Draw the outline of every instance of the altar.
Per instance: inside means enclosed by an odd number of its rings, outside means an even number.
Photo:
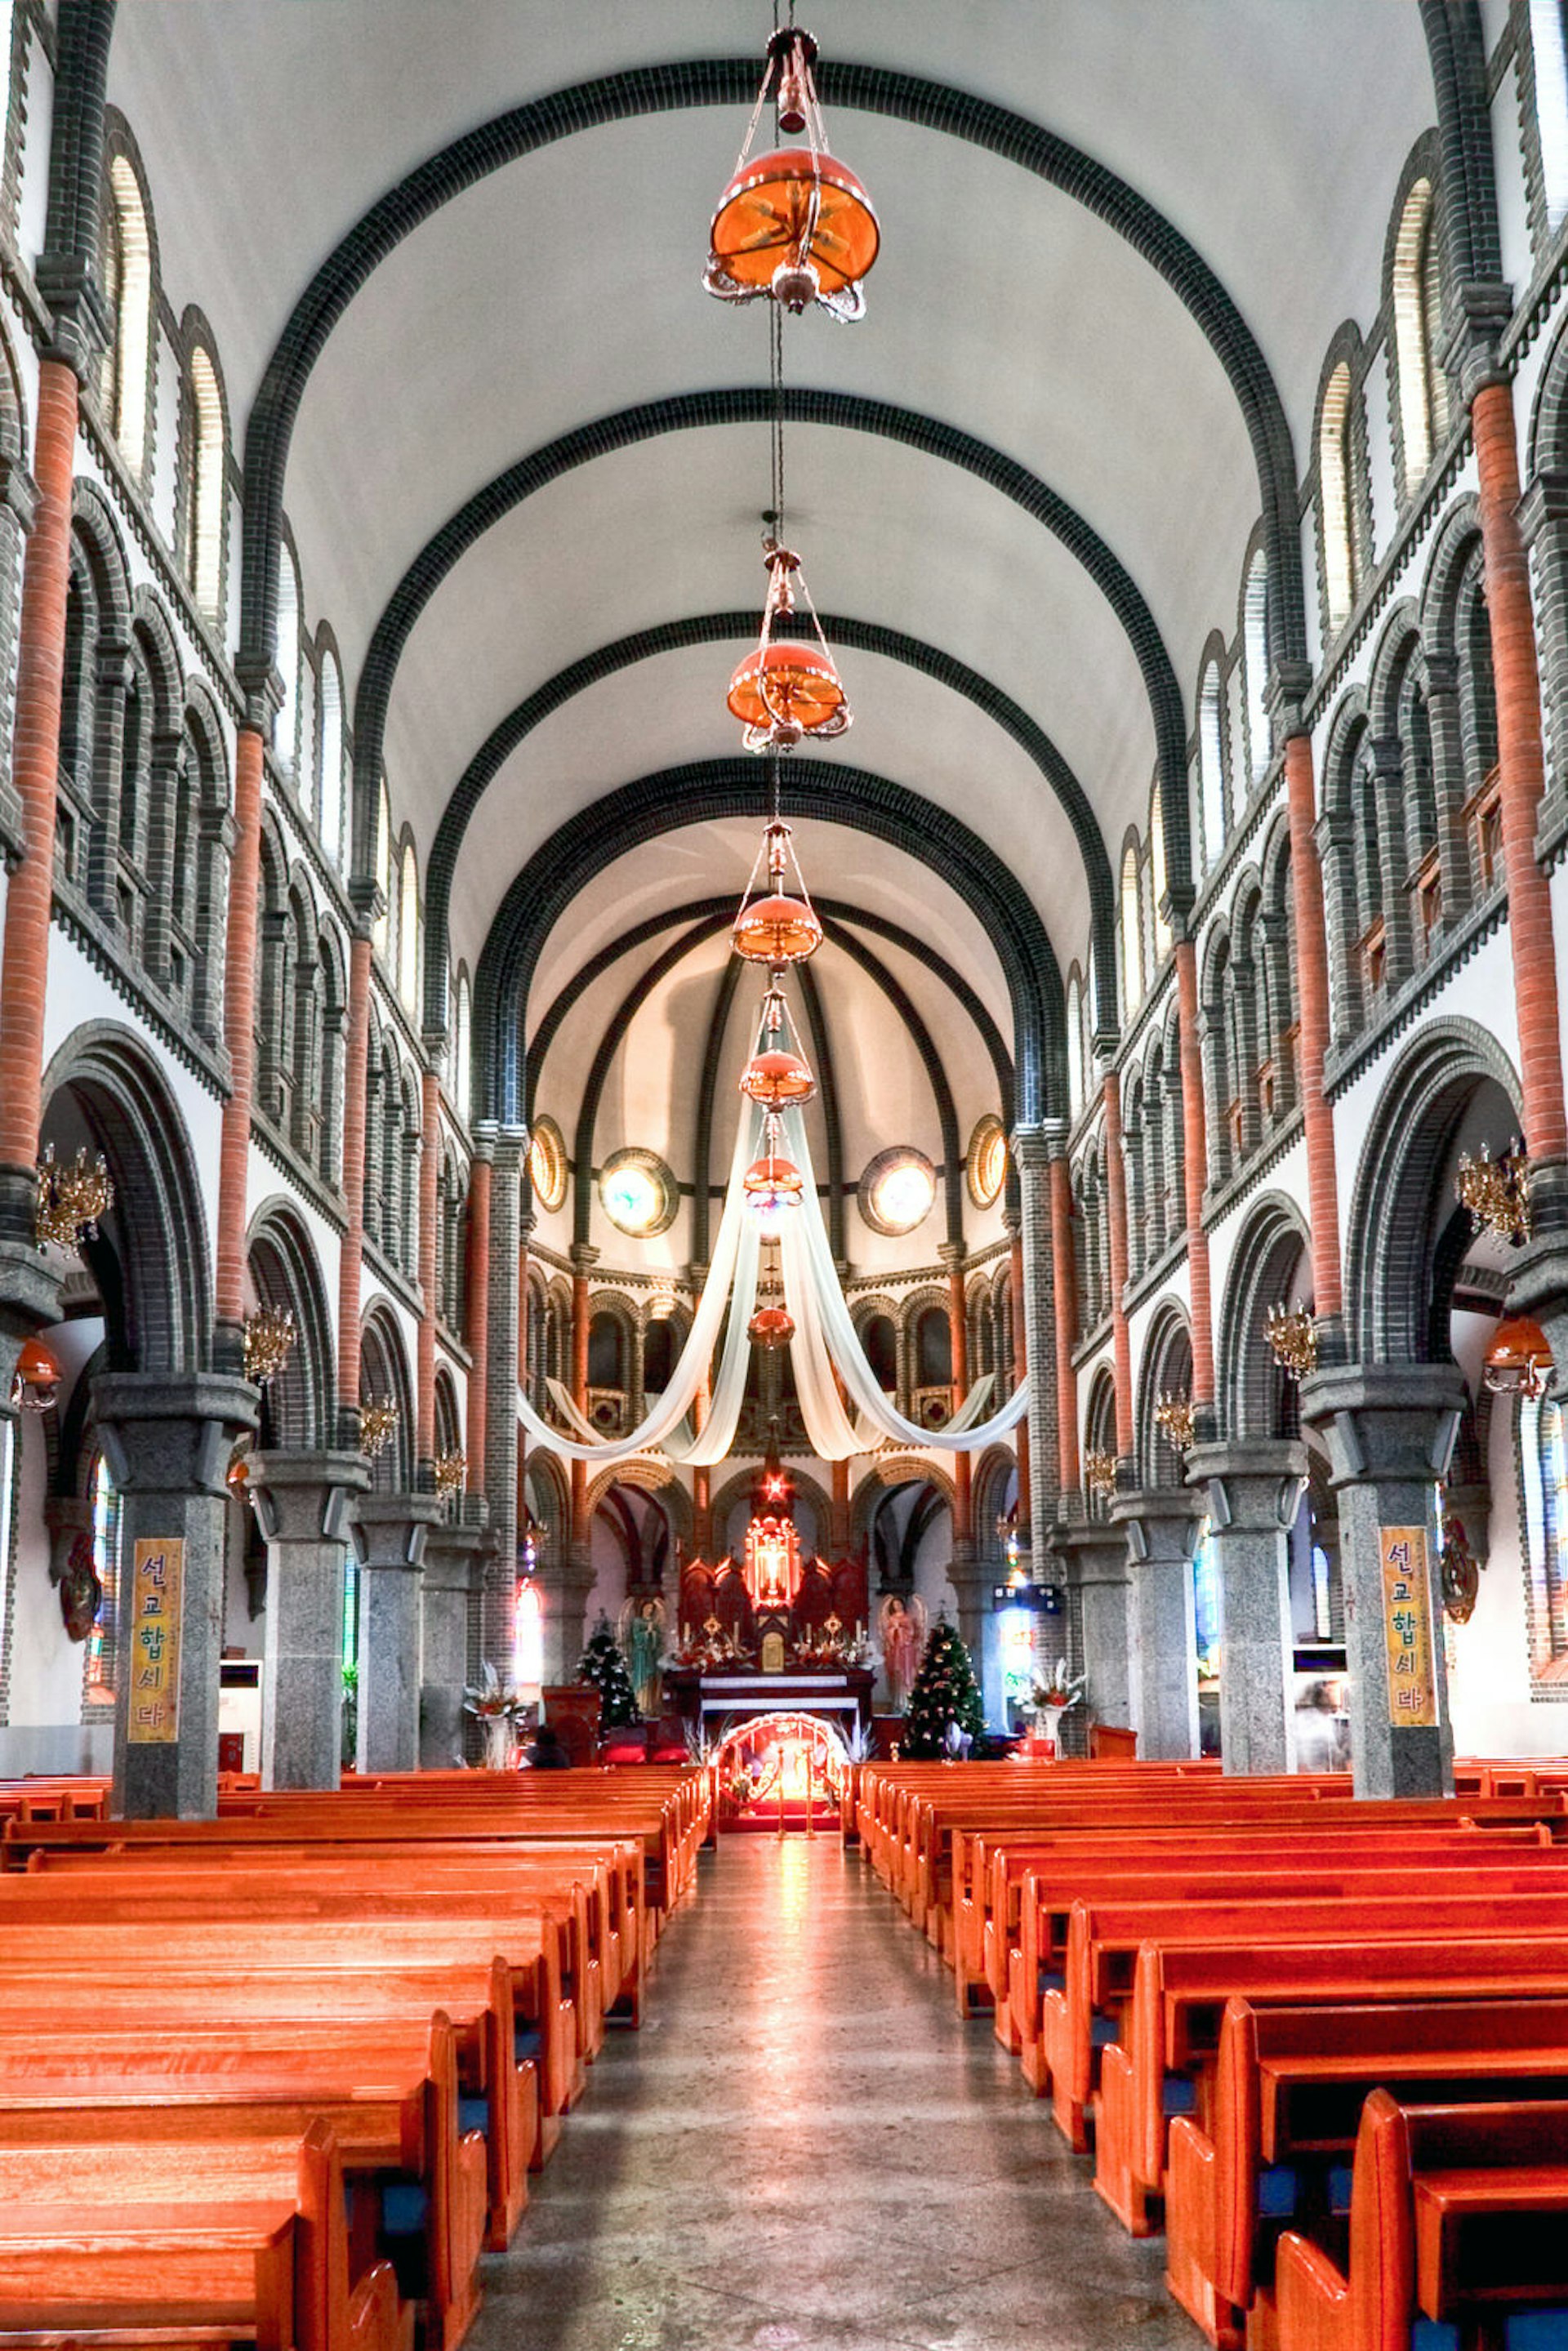
[[[821,1717],[845,1734],[857,1725],[869,1728],[875,1676],[870,1667],[763,1671],[743,1666],[728,1665],[711,1668],[665,1668],[664,1685],[668,1704],[685,1721],[716,1738],[742,1723],[776,1714],[800,1714]]]

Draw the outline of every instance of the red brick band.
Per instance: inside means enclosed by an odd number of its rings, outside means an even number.
[[[1203,1223],[1203,1203],[1207,1180],[1207,1123],[1199,1029],[1196,946],[1189,936],[1176,943],[1175,960],[1178,1001],[1179,1051],[1183,1093],[1184,1174],[1193,1367],[1192,1401],[1198,1405],[1212,1405],[1216,1393],[1208,1238]]]
[[[439,1083],[433,1069],[423,1074],[420,1191],[419,1275],[423,1307],[417,1338],[416,1377],[417,1457],[422,1462],[434,1460],[436,1442],[434,1381],[436,1353],[438,1175],[440,1150]]]
[[[1012,1234],[1009,1264],[1009,1299],[1014,1374],[1017,1381],[1027,1380],[1029,1364],[1025,1313],[1025,1280],[1021,1229]],[[1016,1436],[1018,1493],[1018,1524],[1021,1530],[1031,1527],[1032,1495],[1028,1415],[1019,1422]]]
[[[1049,1162],[1055,1304],[1054,1327],[1058,1408],[1059,1482],[1063,1499],[1077,1492],[1080,1483],[1077,1392],[1073,1351],[1076,1341],[1076,1295],[1070,1169],[1065,1156],[1058,1155]]]
[[[1539,671],[1526,551],[1516,515],[1520,494],[1511,386],[1499,381],[1477,392],[1471,409],[1496,701],[1502,835],[1509,895],[1509,926],[1518,1021],[1525,1138],[1531,1159],[1563,1159],[1568,1153],[1556,972],[1549,883],[1535,856],[1536,825],[1544,777]]]
[[[361,1290],[364,1237],[363,1216],[365,1177],[367,1061],[372,947],[369,936],[356,935],[351,946],[345,1050],[342,1176],[348,1219],[340,1247],[338,1368],[340,1403],[346,1410],[357,1410],[360,1400],[361,1324]]]
[[[469,1172],[467,1249],[467,1342],[470,1358],[465,1432],[468,1491],[484,1491],[487,1425],[486,1387],[488,1363],[490,1217],[492,1167],[489,1160],[475,1159]]]
[[[1337,1175],[1333,1113],[1323,1090],[1323,1069],[1329,1037],[1330,1008],[1328,952],[1322,871],[1315,838],[1316,799],[1311,737],[1298,733],[1286,741],[1284,762],[1289,822],[1299,1011],[1298,1064],[1306,1155],[1314,1309],[1319,1317],[1337,1317],[1343,1311]]]
[[[78,386],[70,368],[47,359],[40,365],[35,465],[38,499],[26,554],[19,624],[12,775],[21,810],[24,852],[7,884],[0,967],[0,1164],[30,1168],[38,1156],[46,998],[54,877],[57,762],[63,686],[74,459],[78,416]]]
[[[948,1303],[953,1407],[955,1411],[963,1404],[968,1386],[967,1306],[963,1266],[955,1263],[948,1270]],[[971,1456],[966,1451],[953,1456],[954,1478],[953,1531],[955,1539],[969,1539],[974,1533]]]
[[[1131,1458],[1134,1447],[1130,1336],[1124,1297],[1128,1276],[1127,1201],[1118,1074],[1113,1068],[1105,1072],[1103,1090],[1106,1152],[1109,1268],[1115,1393],[1116,1452],[1121,1458]]]
[[[224,1034],[230,1064],[230,1087],[222,1113],[214,1303],[217,1320],[236,1324],[243,1317],[250,1147],[255,1081],[255,1019],[264,739],[258,729],[243,726],[236,737],[234,808],[235,835],[229,870],[224,983]]]

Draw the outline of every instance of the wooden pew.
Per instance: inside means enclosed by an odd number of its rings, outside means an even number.
[[[1239,2346],[1247,2314],[1271,2276],[1274,2239],[1299,2214],[1335,2210],[1340,2173],[1347,2169],[1366,2095],[1381,2085],[1403,2104],[1545,2100],[1568,2096],[1568,2004],[1522,2000],[1262,2010],[1237,1999],[1227,2007],[1201,2116],[1179,2116],[1171,2122],[1166,2190],[1166,2282],[1174,2296],[1218,2346]]]
[[[1281,2351],[1363,2351],[1363,2346],[1409,2346],[1416,2320],[1426,2320],[1432,2351],[1459,2351],[1464,2328],[1481,2318],[1531,2311],[1556,2316],[1555,2335],[1568,2328],[1568,2256],[1561,2217],[1568,2210],[1568,2105],[1405,2107],[1378,2088],[1366,2099],[1356,2145],[1351,2198],[1348,2271],[1305,2236],[1291,2231],[1281,2240],[1273,2306],[1260,2299],[1270,2339]]]
[[[1505,1996],[1548,2001],[1568,1999],[1568,1933],[1521,1938],[1490,1936],[1482,1924],[1472,1936],[1414,1934],[1402,1938],[1365,1932],[1273,1943],[1145,1943],[1137,1955],[1132,2000],[1123,2011],[1121,2040],[1102,2050],[1100,2085],[1095,2105],[1095,2189],[1132,2233],[1145,2234],[1152,2227],[1147,2200],[1163,2190],[1167,2123],[1174,2112],[1198,2109],[1197,2074],[1213,2061],[1225,2004],[1233,1997],[1269,2006],[1485,2000]]]
[[[57,2342],[90,2330],[96,2341],[137,2343],[251,2341],[266,2351],[412,2351],[413,2311],[401,2305],[392,2265],[379,2262],[351,2284],[342,2173],[330,2128],[318,2119],[298,2138],[214,2137],[175,2145],[63,2136],[47,2147],[0,2145],[0,2326],[9,2343]]]

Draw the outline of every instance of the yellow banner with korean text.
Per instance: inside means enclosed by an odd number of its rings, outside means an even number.
[[[1384,1625],[1386,1648],[1389,1721],[1394,1728],[1436,1728],[1439,1720],[1435,1670],[1427,1531],[1424,1526],[1382,1528],[1380,1533]]]
[[[128,1649],[131,1681],[127,1732],[128,1744],[175,1743],[179,1731],[179,1677],[181,1611],[184,1543],[183,1538],[137,1540],[134,1546]]]

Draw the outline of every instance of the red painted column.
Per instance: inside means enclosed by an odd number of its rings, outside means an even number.
[[[947,1260],[948,1306],[953,1410],[957,1411],[967,1396],[968,1383],[967,1310],[962,1245],[947,1244],[939,1251]],[[965,1451],[953,1456],[954,1486],[953,1532],[955,1540],[972,1539],[974,1533],[971,1456]]]
[[[1127,1199],[1118,1072],[1113,1068],[1105,1072],[1103,1088],[1106,1153],[1109,1272],[1115,1384],[1116,1449],[1120,1458],[1130,1459],[1134,1449],[1130,1334],[1124,1301],[1128,1273]]]
[[[470,1357],[465,1426],[466,1482],[469,1492],[484,1491],[487,1426],[486,1386],[488,1372],[490,1216],[492,1165],[488,1157],[476,1156],[470,1165],[467,1245],[467,1342]]]
[[[590,1323],[588,1271],[581,1268],[574,1272],[572,1286],[572,1395],[580,1413],[587,1413]],[[571,1464],[570,1499],[573,1544],[586,1545],[591,1538],[587,1509],[587,1464],[576,1460]]]
[[[78,414],[78,383],[73,370],[57,360],[41,361],[34,465],[38,497],[25,560],[19,626],[12,775],[21,810],[24,852],[8,883],[0,963],[0,1164],[32,1175],[38,1156],[46,998],[54,872],[58,744],[62,701],[73,472]]]
[[[1025,1311],[1023,1254],[1021,1227],[1011,1231],[1009,1263],[1009,1299],[1015,1383],[1027,1380],[1029,1367]],[[1030,1528],[1032,1494],[1028,1415],[1019,1423],[1016,1434],[1018,1491],[1017,1521],[1019,1529]]]
[[[1290,833],[1299,1014],[1298,1064],[1307,1165],[1314,1310],[1317,1318],[1338,1320],[1343,1311],[1336,1158],[1332,1109],[1323,1092],[1323,1070],[1330,1029],[1329,963],[1322,870],[1315,839],[1316,800],[1311,738],[1298,732],[1285,741],[1284,765]]]
[[[348,1222],[340,1245],[338,1365],[339,1404],[345,1413],[358,1413],[360,1398],[361,1323],[361,1288],[364,1237],[363,1217],[366,1136],[366,1087],[372,944],[367,932],[354,936],[350,955],[345,1044],[342,1176]]]
[[[230,1064],[230,1090],[222,1108],[214,1305],[217,1322],[236,1327],[243,1322],[249,1153],[254,1094],[256,962],[262,795],[265,743],[258,728],[245,725],[236,737],[234,812],[235,833],[229,872],[224,991],[224,1034]]]
[[[434,1462],[436,1443],[434,1379],[435,1373],[437,1300],[438,1173],[440,1155],[439,1083],[434,1068],[426,1068],[422,1080],[419,1265],[422,1312],[418,1330],[416,1364],[416,1458],[420,1463]]]
[[[1065,1515],[1071,1499],[1079,1493],[1080,1477],[1076,1375],[1072,1354],[1076,1340],[1076,1284],[1071,1217],[1071,1205],[1070,1168],[1065,1155],[1055,1155],[1050,1162],[1052,1256],[1056,1291],[1054,1325],[1058,1408],[1059,1480],[1061,1500],[1058,1516]]]
[[[1176,942],[1175,961],[1178,999],[1178,1036],[1183,1090],[1184,1174],[1193,1364],[1192,1400],[1196,1405],[1213,1407],[1215,1383],[1210,1267],[1207,1236],[1203,1224],[1203,1201],[1207,1180],[1207,1121],[1198,1021],[1198,998],[1196,950],[1189,935]]]
[[[1531,1161],[1568,1158],[1568,1114],[1565,1110],[1552,922],[1548,881],[1534,853],[1538,809],[1544,784],[1540,683],[1527,556],[1516,513],[1521,495],[1511,385],[1500,381],[1483,384],[1470,404],[1477,465],[1485,581],[1495,684],[1502,834],[1509,893],[1509,929],[1518,1018],[1525,1139]]]

